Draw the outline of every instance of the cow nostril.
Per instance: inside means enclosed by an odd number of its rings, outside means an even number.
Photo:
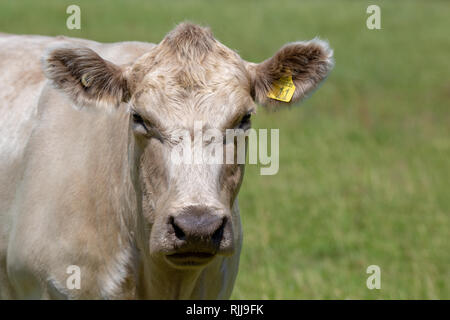
[[[176,244],[181,245],[189,246],[198,250],[211,250],[220,246],[227,229],[228,218],[207,212],[199,211],[196,215],[191,212],[184,212],[175,216],[170,216],[168,223],[172,227],[169,227],[173,237],[175,234],[175,240],[182,241],[184,242]]]
[[[173,228],[174,232],[175,232],[175,236],[180,240],[185,240],[186,236],[182,229],[176,225],[174,217],[171,217],[169,222]]]
[[[212,241],[215,243],[219,244],[222,240],[224,231],[225,225],[227,221],[227,219],[225,216],[222,221],[222,223],[217,230],[213,233],[212,237]]]

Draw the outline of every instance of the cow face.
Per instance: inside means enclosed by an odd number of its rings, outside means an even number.
[[[237,144],[235,139],[225,139],[226,129],[236,129],[237,135],[244,134],[250,127],[250,119],[256,109],[255,103],[274,107],[299,101],[315,88],[327,75],[332,66],[332,53],[324,42],[317,40],[289,44],[280,49],[273,57],[259,64],[248,63],[215,39],[209,30],[192,24],[181,24],[164,38],[161,43],[130,66],[122,68],[104,60],[91,50],[84,48],[58,48],[50,52],[44,61],[44,69],[57,88],[66,92],[76,104],[84,106],[92,105],[125,108],[129,114],[129,126],[132,143],[137,149],[135,163],[139,177],[138,196],[141,200],[141,211],[149,231],[149,251],[151,255],[160,257],[172,267],[181,268],[192,268],[204,266],[218,255],[229,255],[235,249],[239,236],[236,226],[239,220],[236,199],[244,175],[244,165],[236,162],[228,163],[225,159],[227,154],[237,154]],[[275,83],[284,77],[290,77],[296,88],[289,102],[282,102],[269,97]],[[214,161],[209,161],[214,154]]]

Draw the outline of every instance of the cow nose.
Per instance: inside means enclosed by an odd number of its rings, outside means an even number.
[[[174,231],[176,238],[195,250],[202,251],[217,251],[223,238],[224,231],[227,220],[227,218],[216,214],[214,214],[207,210],[188,210],[170,219],[170,223]]]

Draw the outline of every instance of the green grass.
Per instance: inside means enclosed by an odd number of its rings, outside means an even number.
[[[280,128],[280,170],[276,176],[260,176],[258,166],[248,166],[240,197],[240,202],[244,231],[244,243],[240,270],[233,295],[237,299],[423,299],[450,298],[450,62],[450,3],[443,1],[262,1],[136,1],[48,1],[44,2],[28,1],[0,1],[0,31],[16,33],[59,34],[105,41],[138,40],[157,42],[180,21],[189,20],[211,26],[217,38],[240,53],[244,59],[257,62],[267,58],[286,42],[308,39],[319,36],[328,40],[335,51],[336,67],[324,85],[301,106],[274,113],[259,111],[254,123],[257,128]],[[82,30],[67,31],[65,7],[78,2],[82,12]],[[367,5],[374,3],[381,6],[382,29],[370,31],[365,26]],[[382,290],[367,290],[365,269],[372,263],[381,267]]]

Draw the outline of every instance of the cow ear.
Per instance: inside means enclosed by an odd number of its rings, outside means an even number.
[[[334,65],[333,56],[333,52],[325,41],[316,39],[306,42],[296,42],[285,45],[272,57],[263,62],[258,64],[248,63],[247,68],[250,73],[252,81],[252,95],[257,103],[267,106],[276,106],[293,104],[300,101],[315,89],[327,76]]]
[[[56,88],[63,91],[74,101],[76,105],[82,106],[102,103],[112,104],[116,106],[123,102],[128,101],[130,96],[125,75],[122,69],[114,64],[103,59],[91,49],[83,47],[74,47],[60,46],[60,47],[49,49],[42,59],[42,64],[45,75],[53,84]]]

